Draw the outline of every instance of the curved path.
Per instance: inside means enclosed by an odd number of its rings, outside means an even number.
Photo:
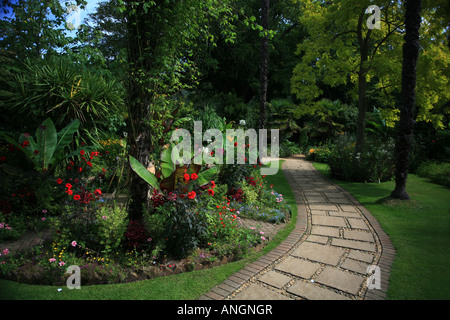
[[[395,251],[388,237],[374,218],[356,199],[343,189],[324,177],[301,155],[285,159],[282,169],[295,195],[298,211],[296,227],[284,241],[276,248],[231,276],[227,280],[199,298],[201,300],[295,300],[299,299],[322,300],[364,300],[385,299],[388,286],[391,266],[395,255]]]

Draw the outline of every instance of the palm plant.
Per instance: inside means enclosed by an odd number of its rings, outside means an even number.
[[[270,112],[270,117],[268,123],[268,127],[272,129],[279,129],[280,131],[281,141],[288,138],[300,130],[300,126],[297,124],[298,114],[298,110],[297,106],[287,99],[275,99],[270,102],[269,106]]]
[[[44,61],[42,65],[26,63],[24,71],[14,73],[7,81],[7,95],[3,95],[3,102],[6,108],[22,117],[28,117],[34,123],[39,122],[48,117],[55,119],[55,126],[65,126],[75,119],[80,119],[81,127],[86,129],[94,127],[97,120],[106,120],[109,115],[122,111],[124,106],[123,97],[124,91],[120,84],[115,80],[106,76],[95,74],[66,58],[59,57]]]

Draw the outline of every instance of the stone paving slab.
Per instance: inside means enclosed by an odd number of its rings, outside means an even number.
[[[351,227],[355,229],[358,229],[369,230],[369,228],[365,222],[361,219],[348,219],[348,221]]]
[[[340,228],[329,227],[317,226],[313,226],[311,232],[311,234],[326,236],[335,237],[339,237],[340,232],[339,229]]]
[[[302,281],[300,280],[295,283],[287,289],[287,292],[309,300],[352,300],[346,296],[337,293],[331,290],[323,288],[316,284],[313,284],[309,282]]]
[[[318,225],[336,227],[345,227],[347,226],[344,219],[345,218],[339,217],[317,215],[312,216],[312,224],[314,225]]]
[[[331,246],[318,244],[310,242],[303,242],[297,249],[290,254],[296,257],[307,259],[314,261],[332,265],[337,265],[340,261],[345,252],[344,249]]]
[[[296,198],[298,214],[294,231],[276,248],[231,276],[220,285],[204,295],[199,299],[255,300],[300,299],[321,300],[374,300],[385,299],[388,286],[390,268],[395,256],[395,251],[389,239],[373,216],[348,192],[322,176],[301,156],[294,156],[283,163],[282,170]],[[375,264],[381,268],[383,276],[380,289],[368,290],[366,284],[370,276],[367,272],[369,266]],[[266,230],[272,230],[269,225]],[[279,230],[273,230],[274,234]]]
[[[342,268],[358,273],[362,274],[366,274],[369,266],[369,264],[364,262],[359,261],[350,259],[346,259],[341,265]]]
[[[234,300],[293,300],[292,298],[270,290],[261,286],[255,284],[251,284],[240,292],[234,297]]]
[[[277,288],[281,288],[290,282],[293,279],[290,277],[275,271],[269,271],[259,278],[259,282],[260,281],[273,286]]]
[[[339,211],[337,205],[331,204],[310,204],[310,208],[311,210],[326,211]]]
[[[359,251],[351,250],[350,249],[350,253],[347,256],[347,258],[349,258],[365,262],[370,263],[372,263],[374,259],[374,255],[369,253]]]
[[[275,269],[281,271],[303,278],[308,279],[312,277],[321,267],[319,263],[303,260],[288,256],[290,257],[287,258],[276,266]]]
[[[327,244],[328,240],[328,237],[321,236],[315,235],[310,235],[304,240],[306,241],[319,243],[323,244]]]
[[[371,242],[374,242],[374,238],[371,232],[368,232],[356,230],[345,230],[343,231],[344,237],[345,239],[356,240]]]
[[[356,295],[359,291],[365,279],[364,277],[347,272],[341,270],[336,268],[327,266],[318,276],[315,280],[317,282],[337,289],[351,294]]]
[[[375,244],[371,243],[355,241],[351,240],[339,239],[332,239],[332,245],[342,247],[367,251],[375,252],[376,250]]]

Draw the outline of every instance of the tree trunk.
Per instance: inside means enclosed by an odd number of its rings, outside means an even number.
[[[367,83],[366,74],[367,70],[365,65],[368,60],[368,51],[369,41],[372,30],[368,30],[364,39],[362,29],[364,24],[364,20],[365,10],[360,14],[359,18],[357,30],[358,41],[360,49],[360,62],[358,74],[358,111],[357,134],[356,144],[354,154],[361,153],[365,142],[366,117],[367,109],[367,104],[366,93]]]
[[[409,161],[409,156],[413,139],[414,117],[415,97],[416,75],[416,67],[419,54],[419,33],[421,18],[421,14],[422,0],[407,0],[405,4],[406,8],[405,17],[405,41],[403,47],[402,86],[402,101],[397,140],[395,152],[396,162],[396,170],[395,175],[396,185],[394,190],[391,194],[392,197],[405,200],[410,199],[406,191],[406,184]]]
[[[129,148],[129,154],[135,158],[146,168],[149,163],[149,156],[152,150],[150,135],[151,131],[146,122],[148,115],[149,106],[151,99],[151,93],[143,87],[138,74],[144,72],[150,68],[147,61],[143,58],[143,49],[148,40],[143,33],[145,22],[145,18],[142,9],[142,5],[138,5],[135,13],[127,18],[128,56],[129,69],[127,93],[128,116],[127,127],[127,140]],[[147,204],[148,198],[149,185],[131,169],[129,178],[130,190],[129,218],[133,220],[138,220],[142,217],[144,208]]]
[[[357,153],[361,153],[365,142],[366,115],[367,111],[366,88],[367,86],[366,73],[363,67],[363,63],[367,60],[367,55],[365,60],[363,56],[361,56],[360,69],[358,75],[358,108],[357,131],[357,137],[355,149],[355,156]]]
[[[262,39],[260,54],[260,117],[259,126],[261,129],[265,128],[266,116],[267,95],[268,81],[268,69],[269,47],[269,41],[268,36],[264,36]],[[261,7],[262,11],[261,14],[262,26],[265,31],[269,29],[269,12],[270,0],[261,0]]]

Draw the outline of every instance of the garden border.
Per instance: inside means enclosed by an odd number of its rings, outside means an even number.
[[[294,230],[273,250],[253,262],[248,264],[243,268],[231,276],[226,280],[198,298],[198,300],[222,300],[227,298],[249,280],[267,268],[274,263],[298,244],[304,241],[310,230],[311,224],[308,219],[308,213],[305,200],[300,189],[296,185],[292,175],[287,172],[284,161],[282,168],[283,173],[288,181],[296,200],[297,210],[297,220]],[[385,233],[380,224],[368,210],[352,195],[342,187],[316,170],[310,161],[306,161],[312,169],[318,173],[329,183],[334,186],[341,192],[347,196],[354,206],[358,208],[372,230],[376,234],[380,250],[378,259],[373,263],[380,268],[381,274],[381,288],[377,289],[365,290],[363,297],[364,300],[385,300],[389,284],[390,274],[396,251],[388,235]],[[288,158],[290,161],[302,156],[299,155]]]
[[[282,171],[288,182],[295,197],[297,208],[297,212],[295,228],[289,234],[277,247],[253,262],[248,264],[240,270],[232,275],[226,280],[198,298],[198,300],[222,300],[226,298],[248,281],[281,258],[299,243],[303,241],[307,235],[311,225],[308,222],[308,214],[305,200],[300,189],[296,185],[292,175],[287,173],[285,166],[286,162],[282,162]],[[290,160],[294,160],[296,156],[288,158]]]
[[[322,175],[324,179],[334,186],[344,194],[347,196],[354,206],[358,208],[369,223],[371,227],[377,235],[380,242],[381,250],[380,257],[373,264],[379,266],[381,273],[381,289],[376,289],[366,290],[364,296],[364,300],[385,300],[389,284],[390,274],[395,257],[396,251],[388,235],[385,233],[380,224],[375,218],[355,197],[342,187],[327,177]],[[317,171],[314,167],[311,162],[311,166]]]

